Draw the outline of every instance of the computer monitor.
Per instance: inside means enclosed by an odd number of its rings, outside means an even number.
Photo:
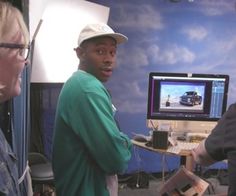
[[[183,73],[169,73],[151,72],[149,75],[148,102],[147,109],[147,126],[152,129],[158,129],[165,128],[177,131],[207,132],[212,130],[225,111],[227,104],[227,97],[229,81],[229,75],[205,74]]]

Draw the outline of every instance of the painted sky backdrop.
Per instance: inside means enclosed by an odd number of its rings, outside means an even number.
[[[120,0],[116,1],[112,0],[91,0],[93,2],[110,7],[110,15],[108,23],[116,30],[123,33],[128,36],[129,40],[126,44],[120,45],[118,53],[118,67],[108,85],[111,90],[115,104],[119,106],[119,111],[127,113],[143,113],[146,109],[148,75],[150,71],[163,72],[204,73],[230,74],[230,80],[228,105],[236,100],[235,86],[236,80],[236,70],[235,66],[236,58],[236,0],[195,0],[191,1],[187,0],[181,0],[177,3],[173,3],[168,0],[150,0],[146,1],[142,0]]]

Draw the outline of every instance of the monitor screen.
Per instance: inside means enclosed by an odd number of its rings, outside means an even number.
[[[218,121],[226,110],[227,102],[227,98],[229,79],[229,75],[203,74],[175,73],[161,73],[151,72],[149,75],[148,104],[147,111],[147,119],[152,120],[172,120],[205,121]]]

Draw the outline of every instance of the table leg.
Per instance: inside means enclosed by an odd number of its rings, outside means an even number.
[[[181,156],[180,159],[180,165],[184,165],[187,170],[192,171],[193,171],[194,167],[194,161],[192,156]]]

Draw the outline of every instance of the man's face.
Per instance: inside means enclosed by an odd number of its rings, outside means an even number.
[[[113,38],[109,37],[101,37],[93,39],[87,41],[83,44],[82,45],[79,57],[80,59],[80,68],[85,71],[93,75],[99,80],[102,82],[105,82],[111,77],[116,60],[116,42]]]

